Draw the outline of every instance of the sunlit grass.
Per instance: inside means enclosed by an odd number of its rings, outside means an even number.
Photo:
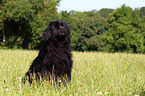
[[[110,54],[112,53],[90,52],[73,52],[73,59],[74,63],[72,71],[72,79],[71,83],[67,86],[55,87],[54,86],[50,81],[45,80],[40,83],[35,82],[30,86],[27,82],[25,85],[21,83],[21,79],[24,75],[25,73],[28,69],[31,63],[37,55],[38,51],[16,50],[0,50],[0,77],[0,96],[6,95],[9,96],[15,96],[13,95],[22,96],[20,95],[26,96],[30,95],[35,96],[46,96],[51,95],[51,96],[55,95],[70,96],[70,95],[75,96],[84,96],[82,95],[89,96],[97,95],[116,96],[124,96],[145,95],[145,55],[137,54],[116,53]]]

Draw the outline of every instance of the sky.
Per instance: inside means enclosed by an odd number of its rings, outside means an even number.
[[[145,0],[61,0],[59,6],[57,7],[59,12],[63,10],[63,11],[67,10],[66,11],[76,10],[74,11],[81,11],[81,12],[85,11],[89,11],[94,10],[94,9],[98,11],[103,8],[108,8],[115,9],[119,8],[124,4],[127,6],[131,7],[133,9],[138,8],[145,7]]]

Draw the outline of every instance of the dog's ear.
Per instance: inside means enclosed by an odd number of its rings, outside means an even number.
[[[46,29],[43,31],[43,35],[46,41],[51,37],[52,33],[51,26],[53,22],[51,21],[48,25]]]

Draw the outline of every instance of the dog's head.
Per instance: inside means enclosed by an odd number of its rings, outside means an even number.
[[[57,21],[52,21],[48,24],[47,28],[43,31],[43,35],[46,41],[50,39],[51,38],[55,39],[56,40],[61,41],[66,40],[64,39],[68,36],[70,36],[70,31],[68,26],[66,22],[61,20],[55,20]]]

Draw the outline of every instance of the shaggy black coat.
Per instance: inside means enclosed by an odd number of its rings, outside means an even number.
[[[32,77],[35,73],[35,79],[39,80],[40,78],[40,76],[45,79],[48,77],[50,78],[50,75],[53,75],[56,82],[57,82],[57,78],[59,77],[62,79],[64,79],[64,76],[67,82],[70,82],[71,78],[72,60],[71,50],[70,43],[71,43],[70,36],[70,31],[68,26],[67,23],[61,20],[57,20],[49,23],[46,29],[44,30],[43,35],[45,39],[45,41],[40,50],[38,55],[33,62],[28,71],[23,79],[24,83],[27,77],[29,78],[29,82],[32,83]],[[66,78],[65,76],[66,73]]]

